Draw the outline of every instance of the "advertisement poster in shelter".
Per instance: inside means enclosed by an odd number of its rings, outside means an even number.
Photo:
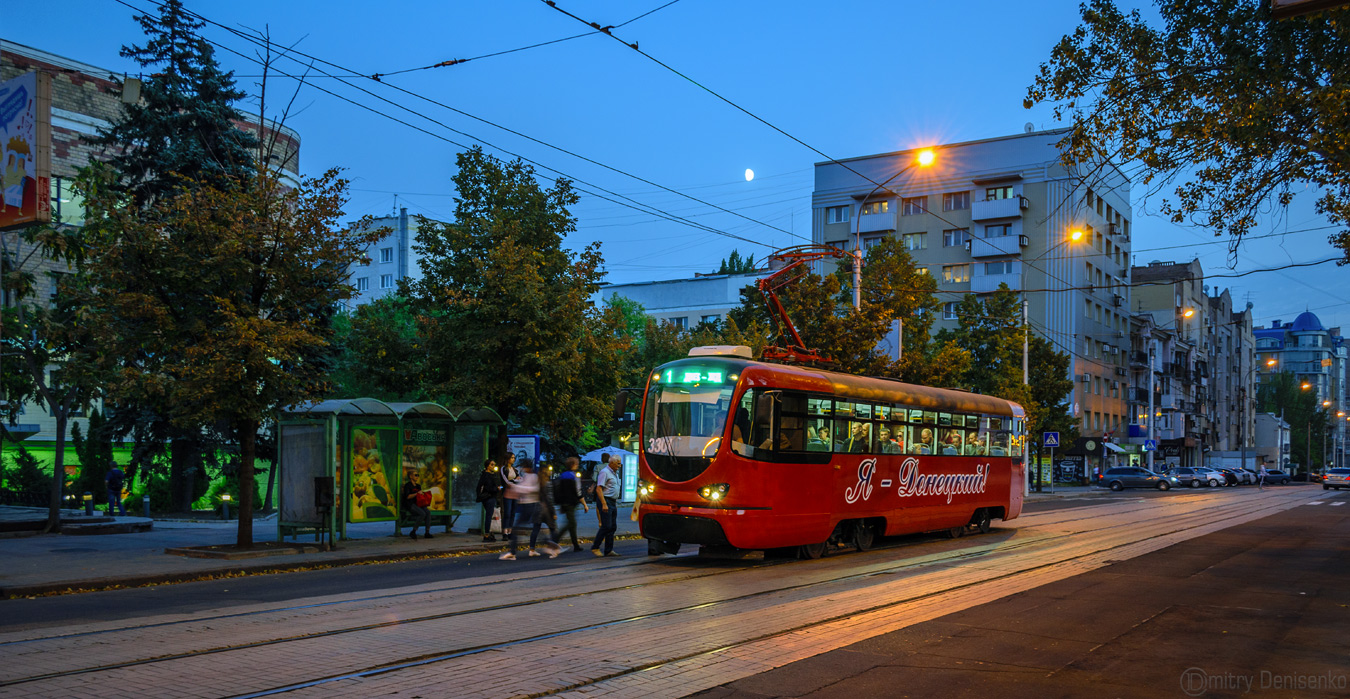
[[[398,429],[394,427],[356,427],[351,430],[349,501],[349,522],[388,521],[397,517],[397,496],[399,487],[397,467],[398,459]]]
[[[401,466],[403,483],[415,482],[421,490],[431,493],[431,502],[427,509],[437,514],[450,510],[448,496],[451,491],[451,474],[447,459],[448,429],[443,427],[429,428],[410,427],[404,429],[403,449]]]

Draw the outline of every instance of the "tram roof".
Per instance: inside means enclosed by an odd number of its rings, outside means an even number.
[[[826,392],[859,400],[890,404],[895,403],[917,408],[1025,417],[1024,409],[1016,403],[993,396],[906,383],[898,380],[854,375],[808,367],[773,363],[722,356],[681,358],[662,366],[715,361],[724,366],[735,367],[743,378],[748,371],[755,378],[761,373],[783,378],[787,387],[800,390]]]

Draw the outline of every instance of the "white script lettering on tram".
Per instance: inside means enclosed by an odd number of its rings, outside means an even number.
[[[955,495],[968,494],[980,494],[985,492],[990,469],[988,464],[977,465],[974,473],[954,474],[943,473],[931,474],[922,474],[919,470],[919,461],[915,458],[907,458],[900,467],[898,478],[899,485],[897,493],[899,497],[919,497],[927,495],[937,496],[946,495],[946,501],[949,505]]]
[[[857,484],[846,489],[845,494],[846,503],[852,504],[860,499],[865,501],[869,499],[873,489],[872,482],[876,467],[876,459],[865,459],[859,464]]]

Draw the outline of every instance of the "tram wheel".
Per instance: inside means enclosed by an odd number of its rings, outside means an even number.
[[[798,547],[798,554],[799,558],[813,560],[821,558],[825,553],[827,546],[827,542],[823,542],[815,544],[809,544]]]
[[[854,523],[853,542],[858,551],[865,551],[870,549],[874,545],[876,532],[873,526],[862,519]]]
[[[980,508],[972,518],[971,525],[975,530],[982,534],[988,533],[991,529],[992,518],[987,508]]]
[[[952,539],[957,539],[964,536],[966,527],[964,526],[960,526],[958,527],[953,527],[947,530],[948,537]]]

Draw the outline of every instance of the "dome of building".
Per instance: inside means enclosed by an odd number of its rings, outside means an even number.
[[[1297,317],[1290,327],[1293,332],[1305,332],[1324,331],[1325,329],[1317,316],[1309,311],[1306,311]]]

